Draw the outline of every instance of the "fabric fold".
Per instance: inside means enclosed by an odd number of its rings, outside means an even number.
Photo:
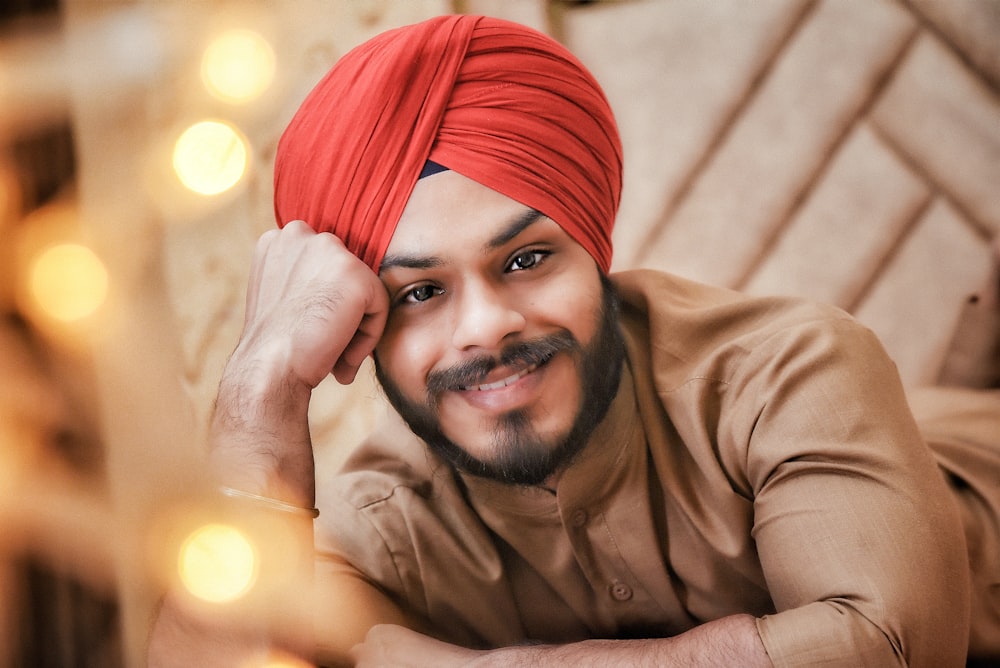
[[[428,158],[549,216],[587,249],[606,273],[611,265],[611,232],[620,197],[622,164],[620,140],[610,107],[597,82],[568,50],[544,34],[514,23],[480,16],[448,15],[384,33],[343,56],[309,94],[280,140],[275,165],[275,212],[279,226],[299,218],[318,231],[332,232],[375,271],[415,184]]]

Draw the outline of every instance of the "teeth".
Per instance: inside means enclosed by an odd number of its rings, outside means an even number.
[[[507,386],[515,382],[522,377],[537,369],[538,365],[534,364],[526,368],[521,371],[510,376],[495,382],[476,386],[463,387],[462,390],[467,390],[486,391],[499,389]]]

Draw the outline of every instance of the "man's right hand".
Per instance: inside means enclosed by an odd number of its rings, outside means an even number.
[[[377,275],[330,233],[317,233],[301,221],[292,221],[283,228],[266,232],[258,242],[250,273],[243,334],[223,373],[212,429],[212,464],[222,484],[259,494],[273,495],[299,505],[311,505],[314,497],[313,459],[308,430],[308,405],[312,390],[331,372],[343,385],[351,382],[383,332],[389,304],[388,295]]]
[[[388,298],[385,288],[371,269],[346,249],[338,238],[330,234],[315,232],[302,221],[292,221],[283,228],[266,232],[258,241],[248,287],[244,330],[236,354],[247,360],[286,365],[290,382],[300,382],[312,389],[331,372],[343,385],[352,382],[360,366],[375,347],[386,321]]]

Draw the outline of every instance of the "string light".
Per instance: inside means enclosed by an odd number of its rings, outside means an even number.
[[[105,302],[108,286],[108,275],[103,263],[89,248],[75,243],[61,243],[46,248],[32,261],[29,274],[29,292],[34,301],[43,312],[62,322],[74,322],[93,314]]]
[[[178,562],[178,571],[183,585],[195,598],[214,603],[223,603],[233,601],[245,595],[256,581],[258,566],[254,548],[245,535],[234,526],[213,523],[202,526],[191,533],[181,545]]]
[[[193,124],[182,133],[174,145],[173,158],[174,171],[183,184],[192,191],[205,195],[216,195],[232,188],[242,177],[246,170],[248,150],[246,140],[231,124],[221,121],[208,120]]]
[[[258,33],[243,29],[234,29],[224,33],[212,41],[203,54],[201,69],[202,80],[208,90],[219,99],[236,104],[249,102],[262,94],[271,84],[275,71],[275,54],[268,42]]]

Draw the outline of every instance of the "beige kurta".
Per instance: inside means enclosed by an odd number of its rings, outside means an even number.
[[[972,534],[976,587],[1000,590],[996,519],[1000,501],[1000,429],[993,429],[993,449],[967,468],[968,434],[948,440],[945,477],[916,427],[894,368],[873,335],[837,309],[794,300],[753,298],[641,270],[613,277],[623,299],[628,362],[618,397],[577,462],[561,477],[557,489],[515,488],[454,474],[397,424],[365,443],[334,483],[321,485],[318,578],[320,596],[349,581],[355,588],[373,585],[443,638],[470,646],[496,646],[532,640],[563,642],[586,638],[656,637],[678,634],[702,622],[741,612],[755,614],[765,647],[777,666],[819,662],[848,665],[963,665],[969,633],[969,568],[962,527]],[[996,626],[975,626],[974,637],[998,632],[997,601],[978,597],[976,613]],[[961,511],[946,483],[954,474],[972,480],[963,489],[974,502]],[[333,593],[319,623],[320,635],[336,636]],[[1000,396],[985,398],[992,425],[1000,425]]]

